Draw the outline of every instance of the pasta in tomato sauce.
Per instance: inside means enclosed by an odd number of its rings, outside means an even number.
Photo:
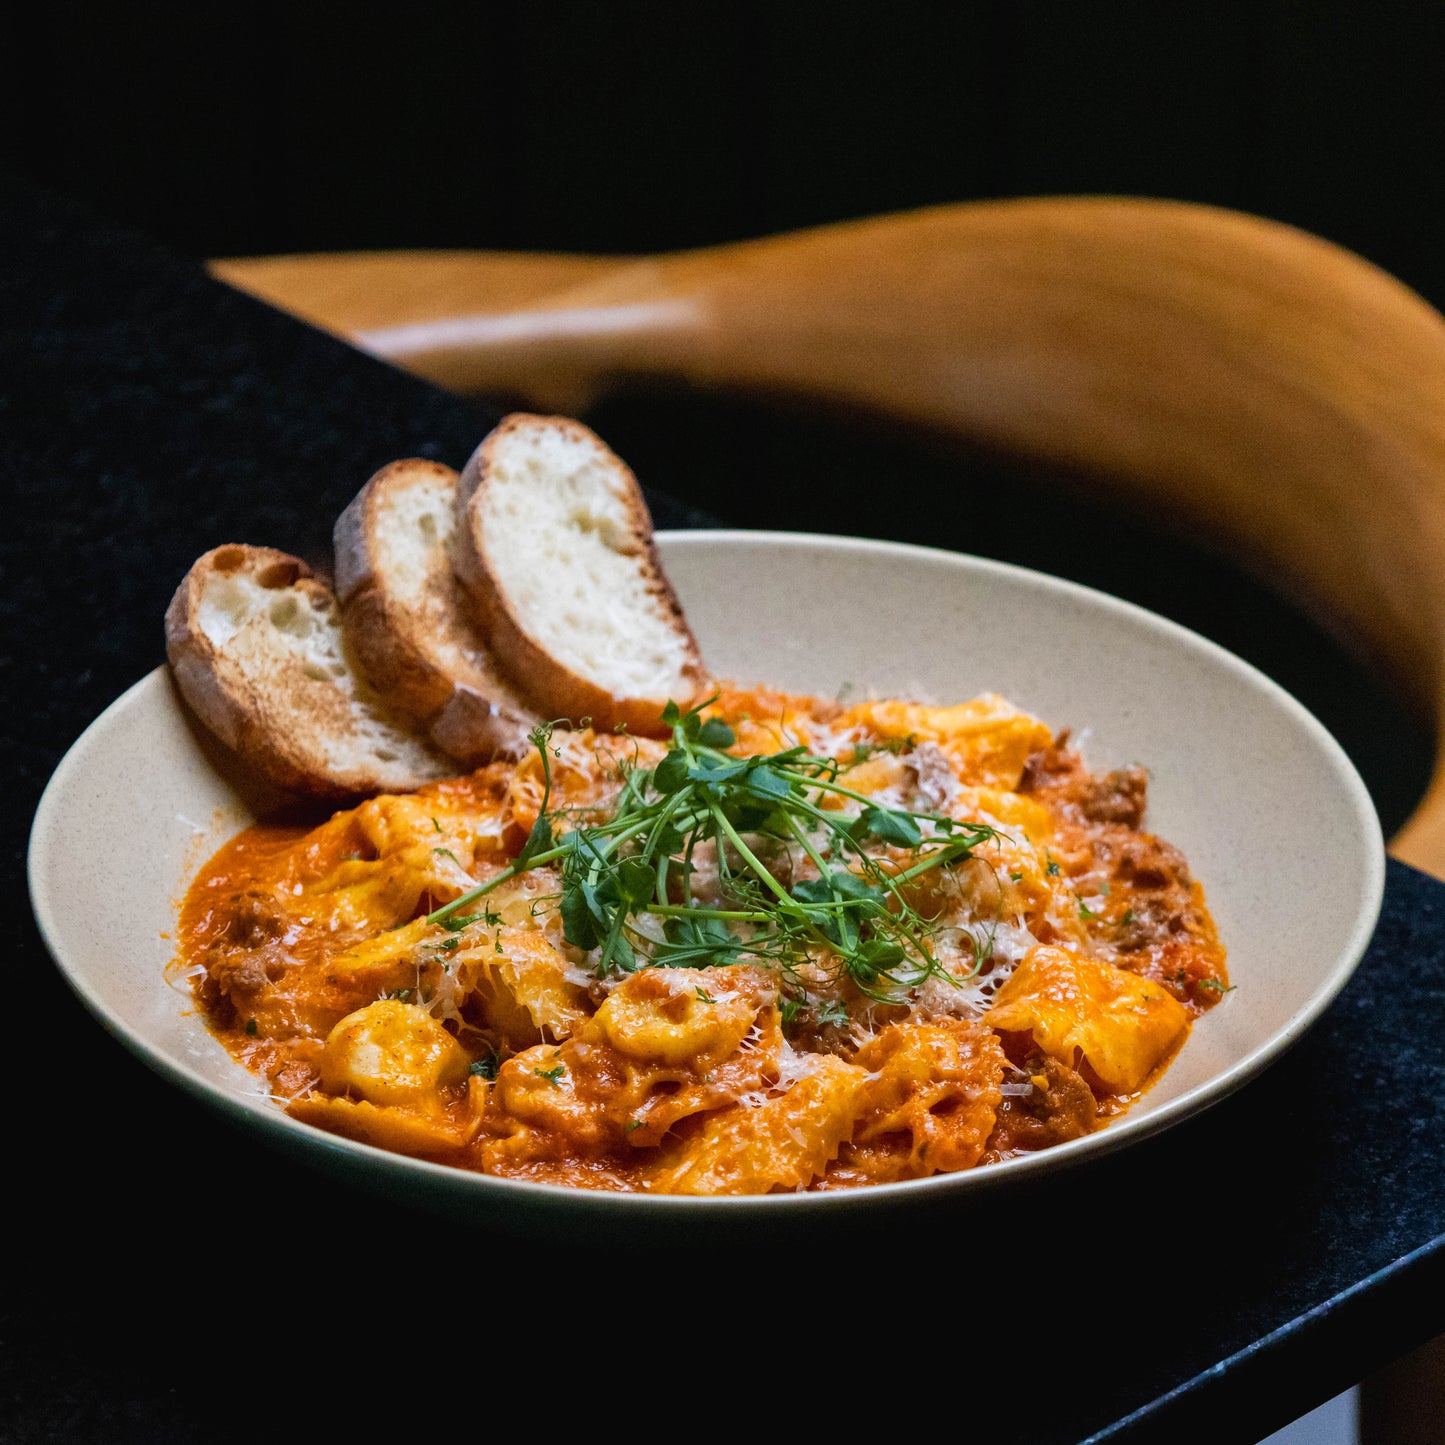
[[[716,1196],[862,1187],[981,1167],[1090,1133],[1129,1107],[1169,1065],[1198,1017],[1229,990],[1225,957],[1200,886],[1178,849],[1143,829],[1148,777],[1140,767],[1093,774],[1069,739],[993,694],[941,708],[896,700],[841,702],[727,687],[699,710],[668,710],[666,739],[542,728],[528,754],[405,794],[375,796],[323,820],[257,823],[220,850],[195,879],[183,903],[179,958],[212,1031],[297,1120],[371,1145],[495,1176],[601,1190]]]

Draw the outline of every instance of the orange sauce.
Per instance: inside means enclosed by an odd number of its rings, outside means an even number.
[[[1077,754],[1019,713],[976,719],[934,709],[923,721],[975,731],[926,740],[888,735],[892,714],[760,691],[730,690],[713,711],[733,723],[737,754],[771,752],[800,739],[815,747],[877,748],[854,776],[888,800],[982,799],[1049,835],[1043,843],[1017,823],[1015,845],[949,885],[995,911],[993,952],[983,958],[966,1007],[938,990],[886,1005],[833,985],[800,1008],[764,961],[591,978],[586,953],[564,940],[553,873],[525,874],[475,906],[473,921],[455,931],[423,920],[471,886],[502,875],[535,824],[545,788],[539,757],[493,765],[401,798],[376,798],[327,818],[259,822],[222,847],[195,876],[180,910],[177,959],[215,1036],[299,1118],[377,1145],[483,1172],[585,1188],[728,1193],[850,1187],[981,1165],[1078,1136],[1125,1111],[1170,1065],[1195,1019],[1229,990],[1225,959],[1201,887],[1176,849],[1142,829],[1142,779],[1130,773],[1091,775]],[[1085,959],[1137,1009],[1176,1010],[1177,1029],[1132,1088],[1108,1087],[1084,1047],[1047,1052],[1044,1016],[1023,1031],[989,1028],[990,999],[1018,963],[1019,939]],[[561,734],[550,761],[550,807],[560,819],[602,815],[630,767],[652,767],[665,749],[648,741]],[[388,1051],[417,1062],[402,1081],[368,1073]]]

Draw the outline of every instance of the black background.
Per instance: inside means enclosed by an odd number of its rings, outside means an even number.
[[[1440,151],[1445,132],[1445,12],[1435,3],[1350,4],[1348,0],[1094,0],[961,0],[957,4],[677,0],[295,3],[98,5],[52,0],[0,49],[6,111],[0,157],[197,257],[365,247],[434,246],[639,252],[704,244],[925,204],[1014,195],[1087,192],[1162,196],[1236,207],[1306,228],[1358,251],[1440,304],[1445,297]]]

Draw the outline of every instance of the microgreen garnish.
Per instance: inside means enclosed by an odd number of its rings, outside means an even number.
[[[468,915],[454,914],[437,920],[449,931],[456,933],[475,923],[480,922],[491,928],[499,927],[503,920],[501,915],[489,909],[482,912]]]
[[[555,1086],[559,1084],[566,1071],[565,1065],[559,1064],[550,1069],[546,1070],[538,1068],[533,1068],[533,1074],[547,1080]]]
[[[869,742],[865,741],[855,744],[853,750],[845,763],[846,768],[852,768],[865,762],[876,754],[881,753],[897,756],[913,751],[916,747],[918,741],[915,735],[909,734],[905,736]]]
[[[495,1081],[501,1061],[494,1048],[470,1064],[469,1071],[470,1075],[479,1076],[488,1081]]]
[[[930,975],[951,979],[933,950],[938,928],[909,903],[910,885],[923,874],[950,869],[996,835],[992,828],[939,814],[881,806],[843,784],[837,760],[812,755],[801,744],[769,755],[734,756],[734,730],[722,720],[701,715],[713,699],[685,712],[670,702],[662,717],[671,730],[671,746],[654,768],[630,768],[607,812],[583,817],[551,809],[550,725],[530,734],[542,760],[543,796],[538,816],[518,857],[495,877],[427,916],[427,922],[456,929],[461,911],[512,877],[548,864],[562,875],[556,906],[567,943],[588,953],[599,977],[652,966],[707,968],[746,959],[777,968],[796,994],[799,967],[806,963],[845,975],[870,998],[892,1000]],[[705,902],[694,897],[693,884],[703,850],[716,870],[717,888]]]

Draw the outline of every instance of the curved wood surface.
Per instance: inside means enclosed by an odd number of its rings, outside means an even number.
[[[640,258],[437,252],[274,258],[213,263],[215,274],[452,389],[501,393],[555,411],[578,411],[622,376],[669,376],[718,387],[806,394],[860,406],[1090,473],[1143,505],[1161,509],[1264,563],[1302,599],[1374,652],[1411,696],[1445,721],[1445,318],[1384,272],[1319,238],[1255,217],[1183,203],[1109,198],[1057,198],[952,205],[696,251]],[[1445,770],[1439,764],[1425,800],[1391,846],[1396,856],[1445,878]]]

